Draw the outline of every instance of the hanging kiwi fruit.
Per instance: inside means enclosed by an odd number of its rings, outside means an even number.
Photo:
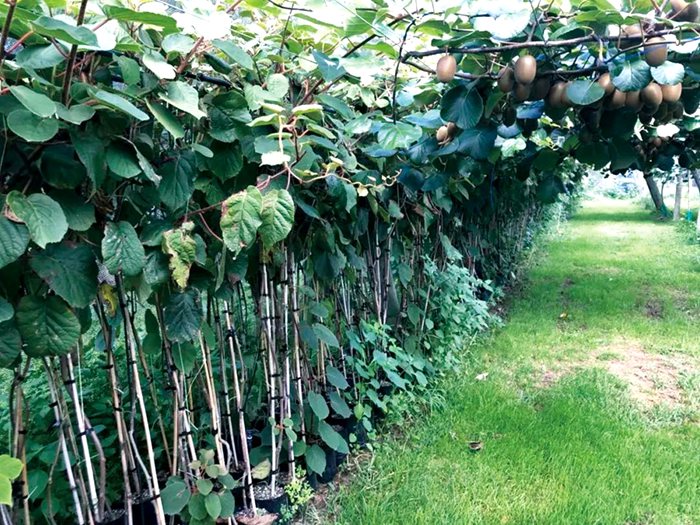
[[[498,75],[497,85],[501,92],[505,93],[509,93],[513,90],[515,82],[514,77],[513,69],[507,65],[506,67],[502,68]]]
[[[533,83],[529,98],[532,101],[541,100],[545,98],[549,92],[551,87],[551,82],[549,77],[539,77]]]
[[[530,96],[532,85],[530,84],[525,84],[517,83],[513,92],[513,96],[517,102],[523,102],[527,100]]]
[[[451,54],[446,54],[439,59],[436,70],[436,76],[439,82],[446,83],[451,82],[454,78],[456,73],[457,67],[456,59]]]
[[[650,107],[655,108],[659,106],[663,100],[663,94],[661,86],[654,82],[653,81],[641,90],[640,95],[641,100],[646,106]]]
[[[682,83],[670,85],[665,85],[661,86],[662,93],[664,101],[671,103],[676,102],[680,99],[682,92]]]
[[[668,53],[668,43],[663,37],[652,37],[645,40],[644,45],[644,54],[646,62],[653,67],[657,67],[661,65],[666,61]]]
[[[626,93],[619,90],[615,89],[611,96],[608,100],[606,105],[608,109],[616,109],[620,108],[624,106],[626,102]]]
[[[453,122],[448,122],[447,127],[448,135],[450,138],[454,136],[457,132],[458,130],[457,125]]]
[[[643,104],[640,97],[640,91],[630,91],[625,93],[625,106],[637,112],[642,109]]]
[[[436,133],[436,138],[439,144],[442,144],[446,142],[449,137],[449,133],[448,128],[445,124],[439,128],[438,129]]]
[[[518,58],[514,67],[514,76],[517,83],[528,85],[534,81],[537,73],[537,64],[535,58],[531,55],[527,54]]]
[[[562,95],[568,85],[564,82],[557,82],[551,88],[547,97],[547,102],[551,107],[556,108],[564,108],[565,106],[562,100]]]
[[[562,106],[563,107],[568,108],[573,106],[573,104],[568,95],[567,91],[569,86],[570,86],[571,82],[567,81],[566,81],[561,92],[560,98]]]
[[[694,2],[687,2],[684,0],[671,0],[670,2],[672,11],[671,16],[675,21],[684,22],[696,22],[699,14],[698,4]]]
[[[611,77],[609,73],[604,73],[599,77],[597,81],[600,86],[604,89],[606,96],[612,94],[616,88],[612,82]]]

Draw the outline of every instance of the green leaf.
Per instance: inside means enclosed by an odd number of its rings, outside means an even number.
[[[237,193],[228,198],[222,205],[222,215],[220,224],[225,245],[235,256],[254,242],[258,229],[263,223],[262,217],[263,197],[259,190],[255,186],[250,186],[245,190]]]
[[[10,368],[20,354],[22,346],[20,334],[12,322],[4,322],[0,324],[0,368]]]
[[[293,199],[287,190],[283,189],[272,190],[264,194],[262,198],[262,209],[260,215],[262,221],[259,227],[259,232],[265,248],[269,249],[277,243],[285,239],[291,231],[294,221],[294,217],[295,209]]]
[[[125,221],[121,221],[117,223],[108,222],[105,229],[105,234],[102,241],[101,247],[104,263],[107,268],[112,274],[116,274],[120,272],[127,276],[134,276],[139,274],[144,267],[145,263],[145,252],[134,228],[131,224]]]
[[[643,60],[636,60],[632,61],[627,61],[614,65],[609,69],[612,76],[612,81],[614,86],[622,91],[636,91],[640,90],[650,82],[651,78],[650,66]]]
[[[172,211],[177,210],[183,207],[187,204],[195,190],[194,184],[196,175],[193,154],[190,152],[184,152],[174,159],[167,162],[161,168],[160,173],[162,178],[158,190],[161,201]]]
[[[575,156],[578,161],[592,166],[597,169],[604,167],[609,161],[609,157],[607,145],[602,142],[593,142],[593,143],[581,145],[576,151]]]
[[[592,104],[603,98],[605,95],[605,89],[597,82],[585,79],[580,79],[572,82],[568,85],[566,93],[569,98],[574,104],[583,106]]]
[[[313,51],[312,53],[313,57],[317,64],[322,77],[327,82],[332,82],[346,74],[345,68],[339,64],[339,58],[332,58],[325,54],[318,51]]]
[[[205,496],[205,506],[208,514],[212,519],[216,519],[220,516],[222,508],[221,502],[217,493],[210,493]]]
[[[269,95],[268,99],[279,101],[283,99],[287,95],[290,86],[288,78],[281,74],[276,73],[269,76],[267,80],[267,91]]]
[[[191,50],[195,43],[195,41],[189,36],[177,33],[166,35],[161,44],[162,49],[167,53],[175,53],[186,54]]]
[[[422,135],[422,131],[420,127],[401,122],[394,124],[388,123],[382,125],[379,129],[377,136],[377,140],[380,146],[384,149],[405,149],[415,142],[420,139]]]
[[[495,144],[497,133],[495,127],[488,125],[483,125],[475,128],[466,130],[460,133],[456,139],[458,142],[457,152],[469,154],[474,159],[479,160],[483,160],[487,159]]]
[[[348,418],[352,416],[352,412],[345,400],[336,392],[334,391],[330,393],[330,398],[331,406],[338,415],[343,418]]]
[[[16,319],[18,329],[26,346],[25,351],[30,357],[41,357],[64,354],[70,351],[77,343],[81,333],[80,322],[63,300],[55,296],[43,298],[35,296],[26,296],[21,299],[17,308]]]
[[[0,323],[10,320],[14,315],[14,309],[12,305],[8,301],[1,297],[0,298]]]
[[[25,252],[29,242],[29,232],[25,225],[13,223],[0,214],[0,268],[2,268],[18,259]]]
[[[314,444],[305,452],[306,463],[310,470],[314,472],[319,475],[323,474],[326,468],[326,455],[323,449],[318,445]]]
[[[167,82],[166,89],[166,93],[162,93],[158,96],[166,102],[175,107],[193,116],[198,119],[206,117],[206,113],[199,109],[199,98],[197,90],[187,83],[180,81]]]
[[[202,322],[202,312],[199,303],[197,292],[191,289],[171,294],[164,309],[164,321],[166,334],[171,341],[176,342],[185,342],[194,340],[197,336],[200,327]]]
[[[146,103],[150,111],[165,129],[172,135],[174,139],[180,139],[184,137],[185,133],[184,129],[180,122],[176,118],[167,108],[157,102],[147,101]]]
[[[131,23],[141,23],[149,25],[161,27],[166,30],[166,33],[173,33],[178,31],[176,22],[172,17],[147,11],[137,11],[120,6],[108,5],[102,5],[101,7],[107,17],[114,20]]]
[[[221,507],[220,516],[223,518],[227,518],[233,516],[235,509],[235,501],[233,496],[230,491],[224,491],[219,494],[219,496],[221,503]]]
[[[216,39],[212,41],[213,45],[225,54],[232,60],[245,69],[250,71],[254,70],[254,63],[251,57],[241,48],[232,42],[227,40]]]
[[[10,480],[4,476],[0,476],[0,503],[5,505],[12,506],[12,488]]]
[[[115,109],[135,118],[140,121],[148,121],[149,119],[148,115],[125,98],[110,92],[99,90],[93,94],[93,98],[107,106],[113,109]]]
[[[671,62],[667,60],[660,66],[651,68],[651,74],[653,78],[657,83],[665,85],[674,85],[682,82],[685,75],[685,69],[683,64]]]
[[[94,254],[87,244],[76,244],[64,242],[59,244],[51,244],[44,250],[33,255],[30,260],[30,266],[49,286],[56,293],[72,306],[78,308],[82,308],[88,306],[96,296],[97,280],[98,273]]]
[[[162,79],[171,80],[176,77],[176,69],[166,61],[161,54],[151,50],[146,50],[141,57],[144,66],[154,74],[157,78]]]
[[[207,517],[208,514],[206,509],[204,497],[200,494],[193,494],[190,499],[188,506],[188,510],[192,517],[199,520],[202,520]]]
[[[318,420],[323,420],[330,414],[329,409],[327,404],[323,396],[313,391],[308,391],[307,398],[310,406],[315,415],[320,419]]]
[[[119,55],[116,59],[122,74],[123,81],[128,85],[137,85],[141,79],[141,70],[137,61],[123,55]]]
[[[484,110],[483,101],[476,89],[470,89],[463,85],[458,85],[447,91],[442,97],[440,115],[444,121],[455,123],[460,129],[466,129],[474,127],[480,120]]]
[[[163,251],[170,256],[170,262],[169,267],[173,274],[173,278],[180,288],[186,288],[191,267],[196,259],[196,243],[191,234],[195,224],[191,222],[185,222],[180,228],[167,231],[163,234]]]
[[[142,171],[133,149],[126,142],[119,140],[115,140],[109,146],[106,151],[106,159],[107,165],[112,172],[119,177],[127,179],[138,176]]]
[[[60,103],[56,103],[57,111],[57,116],[61,119],[74,124],[79,125],[89,120],[94,116],[95,112],[94,108],[91,106],[80,104],[73,105],[69,108]]]
[[[345,377],[340,370],[330,365],[326,369],[326,376],[330,384],[339,389],[342,390],[349,388],[349,385]]]
[[[254,467],[251,471],[251,474],[254,480],[262,480],[266,478],[270,475],[271,469],[271,463],[269,459],[265,459]]]
[[[7,125],[12,132],[29,142],[46,142],[55,136],[59,129],[59,123],[56,119],[50,118],[43,118],[36,115],[25,109],[18,109],[11,112],[7,118]]]
[[[332,449],[345,454],[349,453],[349,449],[347,443],[344,438],[327,423],[325,421],[321,421],[318,428],[321,439]]]
[[[45,36],[57,39],[75,45],[98,46],[97,36],[85,26],[73,26],[56,18],[44,16],[41,16],[32,22],[35,33]]]
[[[18,459],[9,456],[9,455],[4,454],[0,456],[0,476],[3,476],[12,480],[18,478],[22,471],[23,467],[22,462]]]
[[[34,193],[26,197],[18,191],[12,191],[7,197],[7,203],[13,213],[26,224],[31,238],[36,244],[43,248],[49,243],[54,243],[62,240],[68,229],[68,225],[63,211],[57,202],[44,194]]]
[[[213,481],[206,479],[196,479],[196,485],[198,490],[201,494],[205,496],[211,493],[213,489]]]
[[[338,341],[336,337],[331,330],[322,324],[318,323],[314,323],[313,329],[319,340],[323,342],[328,346],[334,348],[339,348],[340,346]]]
[[[12,94],[27,110],[40,117],[46,118],[54,116],[57,110],[56,103],[44,94],[35,92],[31,89],[24,86],[11,86],[9,89]]]
[[[178,480],[169,483],[161,492],[161,497],[165,514],[170,515],[177,515],[183,510],[190,500],[191,493],[184,481]]]
[[[88,175],[94,186],[99,187],[105,178],[107,172],[106,161],[105,144],[102,139],[91,133],[79,131],[74,129],[70,133],[71,141],[80,160],[86,168]]]
[[[66,56],[60,52],[57,48],[65,48],[59,44],[56,46],[52,45],[40,46],[28,46],[23,48],[16,56],[16,61],[19,66],[25,69],[33,69],[38,70],[50,68],[57,66],[66,60]]]

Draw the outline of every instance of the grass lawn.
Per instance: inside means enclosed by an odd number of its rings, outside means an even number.
[[[549,241],[510,307],[506,324],[472,351],[463,372],[446,383],[446,408],[402,427],[403,435],[389,440],[337,495],[331,497],[329,506],[336,523],[352,525],[387,524],[573,524],[658,525],[700,524],[700,248],[685,243],[673,224],[660,222],[633,203],[616,201],[588,202],[558,236]],[[469,441],[483,442],[482,451],[470,452]],[[475,378],[486,371],[486,380]]]

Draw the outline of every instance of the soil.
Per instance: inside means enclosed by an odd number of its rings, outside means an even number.
[[[273,494],[269,485],[265,484],[261,484],[259,485],[255,485],[253,489],[254,493],[255,499],[268,500],[274,499],[283,495],[284,491],[280,484],[277,484],[275,488],[275,493]]]

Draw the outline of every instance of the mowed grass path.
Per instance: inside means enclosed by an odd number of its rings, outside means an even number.
[[[586,204],[558,236],[548,242],[511,305],[505,325],[471,352],[465,371],[447,382],[445,408],[400,428],[404,434],[380,446],[377,453],[331,501],[332,521],[346,525],[393,524],[567,524],[656,525],[700,524],[700,366],[700,249],[685,242],[672,224],[662,223],[633,203],[602,201]],[[468,441],[483,441],[481,452],[469,452]],[[615,375],[608,364],[617,363],[624,374]],[[639,390],[646,388],[647,403],[639,402]],[[488,373],[486,380],[475,380],[483,371]]]

